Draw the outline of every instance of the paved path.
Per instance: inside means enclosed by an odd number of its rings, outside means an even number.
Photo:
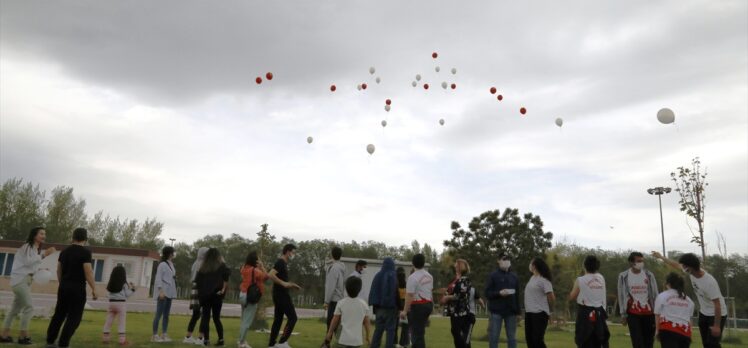
[[[56,301],[56,295],[48,294],[33,294],[32,299],[35,309],[34,311],[36,316],[50,316],[53,312]],[[133,300],[127,302],[128,311],[135,312],[155,312],[155,302],[151,299],[144,300]],[[174,300],[172,303],[171,313],[175,314],[190,315],[189,301],[185,300]],[[325,311],[321,309],[314,309],[296,308],[298,318],[318,318],[325,316]],[[240,317],[241,313],[241,306],[237,304],[225,303],[221,310],[222,317]],[[86,307],[87,309],[106,310],[108,307],[108,301],[105,297],[94,301],[89,298]],[[0,291],[0,308],[9,309],[12,303],[13,295],[11,291]],[[268,307],[266,310],[267,317],[272,317],[273,313],[273,307]]]

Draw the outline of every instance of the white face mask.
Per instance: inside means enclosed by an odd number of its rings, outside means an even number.
[[[644,268],[644,262],[637,262],[639,263],[634,263],[633,268],[640,271]]]
[[[688,274],[689,272],[688,268],[684,266],[682,266],[682,270],[683,272]]]
[[[500,261],[499,262],[499,267],[504,270],[505,270],[509,269],[511,265],[511,261],[507,260],[502,260]]]

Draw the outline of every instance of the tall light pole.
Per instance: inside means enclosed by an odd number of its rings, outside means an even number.
[[[662,246],[662,253],[663,257],[667,257],[665,246],[664,230],[664,226],[662,210],[661,196],[671,192],[671,188],[667,187],[654,187],[656,188],[651,188],[646,191],[652,195],[657,195],[658,197],[660,213],[661,226]]]
[[[169,239],[171,242],[171,246],[173,246],[174,242],[176,239],[174,238],[169,238]]]

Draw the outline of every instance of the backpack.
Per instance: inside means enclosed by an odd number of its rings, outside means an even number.
[[[250,284],[247,290],[246,297],[246,301],[245,306],[251,304],[257,304],[260,300],[262,296],[260,289],[255,280],[254,272],[255,274],[255,270],[253,267],[252,274],[252,279]]]

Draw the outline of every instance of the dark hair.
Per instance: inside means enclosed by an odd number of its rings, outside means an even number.
[[[397,279],[398,283],[398,288],[405,288],[407,283],[405,271],[403,267],[397,267],[396,272]]]
[[[162,248],[161,257],[161,262],[166,261],[174,254],[175,250],[172,246],[166,246]]]
[[[126,274],[126,270],[122,265],[118,265],[113,268],[106,288],[108,292],[117,293],[123,290],[123,286],[127,283]]]
[[[684,291],[685,286],[685,282],[683,277],[678,274],[674,272],[672,272],[667,275],[666,279],[666,283],[673,289],[677,291],[680,298],[684,299],[686,298],[685,289]]]
[[[220,252],[217,248],[210,248],[206,253],[202,264],[198,272],[201,273],[208,273],[216,271],[222,264]]]
[[[73,232],[73,240],[78,242],[82,242],[88,240],[87,231],[85,228],[79,227],[80,228],[76,228]]]
[[[285,244],[282,250],[282,254],[284,255],[289,252],[292,251],[296,250],[297,248],[295,245],[291,244]]]
[[[694,254],[692,253],[687,253],[682,255],[681,255],[678,261],[679,263],[684,265],[694,270],[700,270],[700,261],[698,257]]]
[[[353,298],[357,297],[361,290],[362,286],[362,281],[359,277],[352,276],[346,279],[345,286],[346,290],[349,296],[349,297]]]
[[[636,257],[642,257],[643,259],[644,255],[640,252],[638,252],[634,251],[633,253],[632,251],[628,257],[628,262],[630,263],[634,263]]]
[[[584,260],[584,266],[585,270],[589,273],[595,273],[599,270],[600,266],[600,262],[598,258],[594,255],[587,255]]]
[[[332,248],[331,253],[332,256],[334,260],[340,260],[340,259],[342,255],[342,250],[340,247],[336,246]]]
[[[419,253],[413,256],[412,261],[413,266],[417,269],[421,269],[424,267],[425,263],[425,257],[423,254]]]
[[[531,262],[531,263],[535,268],[541,276],[549,281],[552,281],[552,277],[549,266],[548,265],[542,258],[536,257]]]
[[[36,226],[38,227],[33,227],[30,231],[25,242],[31,246],[33,246],[34,242],[34,241],[36,237],[40,231],[45,230],[45,228],[40,226]]]
[[[357,267],[361,267],[366,266],[368,265],[367,261],[363,260],[358,260],[355,265]]]
[[[503,260],[505,259],[511,261],[512,259],[510,255],[504,252],[500,253],[498,258],[499,260]]]
[[[246,257],[245,261],[245,265],[248,265],[253,267],[257,267],[258,256],[256,251],[250,251]]]

